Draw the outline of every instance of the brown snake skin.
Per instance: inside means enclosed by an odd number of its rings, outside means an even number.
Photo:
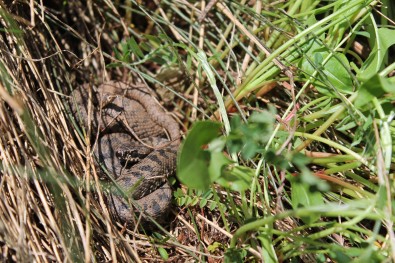
[[[135,212],[143,211],[143,215],[148,215],[157,220],[162,221],[170,206],[172,192],[167,177],[175,172],[177,151],[180,143],[180,129],[177,123],[159,104],[146,90],[144,86],[133,86],[120,82],[109,82],[91,90],[92,108],[88,111],[90,86],[86,84],[79,87],[72,92],[71,97],[72,110],[75,117],[80,120],[83,126],[87,131],[89,124],[87,112],[91,112],[91,129],[93,138],[97,138],[96,144],[92,144],[95,156],[98,161],[97,168],[104,167],[110,175],[114,177],[119,188],[113,187],[108,197],[110,210],[124,222],[132,222],[135,218]],[[131,207],[123,197],[131,198],[135,201]]]

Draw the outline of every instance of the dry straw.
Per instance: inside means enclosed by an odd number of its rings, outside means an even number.
[[[0,259],[12,259],[19,262],[44,262],[57,261],[61,262],[94,261],[125,261],[132,260],[138,262],[143,258],[158,259],[157,253],[145,236],[113,224],[105,207],[104,196],[99,187],[100,181],[93,168],[93,160],[90,148],[83,147],[88,140],[88,136],[82,136],[69,113],[68,95],[74,86],[86,81],[102,81],[107,77],[101,45],[105,45],[109,47],[113,44],[105,31],[110,25],[105,23],[97,8],[88,0],[88,8],[78,1],[71,1],[60,11],[63,1],[53,1],[47,6],[42,6],[39,1],[20,1],[7,4],[2,1],[0,5],[0,131]],[[103,6],[103,10],[117,17],[110,6]],[[111,74],[122,75],[116,69]]]

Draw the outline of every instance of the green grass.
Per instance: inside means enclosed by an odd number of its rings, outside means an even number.
[[[53,1],[43,10],[40,3],[13,5],[2,4],[0,50],[1,144],[0,217],[0,243],[4,257],[17,260],[98,261],[148,261],[263,262],[374,262],[395,261],[394,211],[394,120],[395,82],[394,78],[395,6],[391,1],[355,0],[345,1],[220,1],[207,3],[188,1],[161,1],[159,6],[153,1],[137,2],[126,0],[82,3],[78,1]],[[82,136],[69,113],[67,97],[74,86],[87,82],[97,84],[109,79],[128,80],[144,79],[159,95],[159,100],[179,119],[186,136],[179,154],[177,176],[171,179],[174,184],[174,209],[170,225],[154,233],[125,228],[112,220],[106,209],[101,177],[95,172],[88,136]]]

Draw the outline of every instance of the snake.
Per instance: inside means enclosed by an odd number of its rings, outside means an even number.
[[[75,88],[70,95],[72,113],[84,129],[91,132],[91,138],[95,138],[93,146],[93,152],[96,160],[95,165],[100,172],[112,176],[115,181],[115,186],[111,188],[108,197],[108,205],[112,214],[116,216],[123,222],[134,222],[140,213],[144,219],[149,217],[162,222],[171,207],[172,191],[167,178],[174,174],[176,169],[177,152],[180,144],[180,129],[178,124],[175,120],[159,103],[150,93],[148,87],[143,84],[131,84],[118,81],[109,81],[96,87],[86,83]]]

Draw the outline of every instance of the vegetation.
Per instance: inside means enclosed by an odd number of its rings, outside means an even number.
[[[394,204],[395,81],[394,76],[395,4],[389,0],[321,1],[317,0],[261,1],[119,1],[33,1],[19,0],[0,3],[0,191],[0,258],[21,262],[40,261],[112,261],[281,262],[380,262],[395,261]],[[111,79],[130,81],[145,81],[157,93],[162,104],[177,117],[186,137],[179,152],[177,176],[170,179],[174,189],[174,205],[168,225],[149,232],[136,228],[128,228],[112,219],[106,207],[103,183],[107,179],[95,170],[91,147],[94,143],[87,133],[81,132],[70,112],[68,100],[71,89],[83,83],[99,84]]]

